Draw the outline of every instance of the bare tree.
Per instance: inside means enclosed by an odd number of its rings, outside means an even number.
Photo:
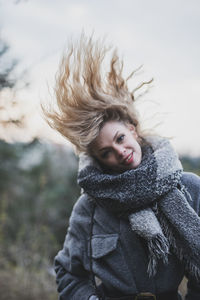
[[[9,46],[2,40],[0,40],[0,91],[5,88],[13,88],[16,82],[17,81],[11,80],[10,75],[11,77],[12,72],[15,67],[17,63],[17,61],[15,60],[13,60],[5,65],[5,63],[3,60],[7,53],[9,49]]]
[[[15,74],[15,69],[18,63],[19,62],[15,59],[10,58],[9,53],[9,46],[4,40],[0,38],[0,127],[7,128],[13,126],[17,126],[24,127],[24,116],[21,112],[16,115],[16,113],[13,114],[14,111],[16,111],[16,107],[19,106],[19,99],[17,99],[17,93],[18,89],[27,86],[28,84],[27,82],[23,82],[22,86],[19,87],[19,81],[23,81],[24,72],[17,78]]]

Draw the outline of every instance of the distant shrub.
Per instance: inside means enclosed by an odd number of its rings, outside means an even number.
[[[58,298],[57,296],[55,280],[53,276],[44,271],[36,272],[28,272],[20,267],[15,269],[8,269],[0,272],[0,294],[1,300],[55,300]]]
[[[77,165],[77,160],[72,151],[63,146],[42,144],[37,139],[28,144],[22,143],[10,144],[0,141],[0,243],[0,300],[53,300],[57,299],[55,277],[48,271],[52,268],[54,256],[62,246],[72,208],[79,194],[79,189],[76,183]]]
[[[180,158],[183,165],[184,170],[186,171],[193,172],[200,176],[200,157],[181,156]]]

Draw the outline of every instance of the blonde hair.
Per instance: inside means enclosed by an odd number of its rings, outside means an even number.
[[[106,54],[110,51],[110,48],[105,46],[104,42],[99,40],[94,41],[92,37],[87,38],[83,33],[78,42],[70,44],[67,51],[63,56],[56,76],[55,93],[57,104],[56,110],[50,103],[48,106],[42,106],[43,112],[46,120],[50,126],[58,131],[72,143],[75,147],[77,152],[88,152],[89,147],[94,140],[98,135],[101,128],[106,121],[112,120],[116,120],[133,123],[138,133],[139,127],[138,115],[133,104],[135,100],[134,95],[135,90],[152,81],[144,82],[132,92],[129,91],[127,84],[128,79],[136,72],[132,72],[128,78],[124,79],[122,75],[123,67],[123,61],[119,60],[116,49],[112,53],[110,61],[110,66],[108,72],[102,72],[102,69]]]

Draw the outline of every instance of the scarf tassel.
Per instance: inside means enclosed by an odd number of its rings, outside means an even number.
[[[194,263],[191,261],[191,257],[186,253],[185,253],[184,249],[179,246],[177,246],[176,239],[175,241],[173,230],[169,225],[166,218],[163,214],[164,213],[160,212],[160,223],[163,231],[168,240],[173,252],[182,263],[183,263],[185,271],[188,273],[187,275],[191,276],[193,279],[199,283],[200,283],[200,268],[198,267],[197,266],[195,262]]]
[[[166,264],[168,263],[169,245],[168,241],[165,236],[161,234],[157,234],[157,235],[153,237],[154,238],[148,240],[149,260],[147,271],[147,272],[150,278],[156,274],[156,270],[158,261],[158,259],[161,259],[165,265]]]

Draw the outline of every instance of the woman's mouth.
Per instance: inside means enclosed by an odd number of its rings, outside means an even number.
[[[124,159],[123,163],[127,165],[131,163],[132,163],[133,159],[133,152],[132,152]]]

